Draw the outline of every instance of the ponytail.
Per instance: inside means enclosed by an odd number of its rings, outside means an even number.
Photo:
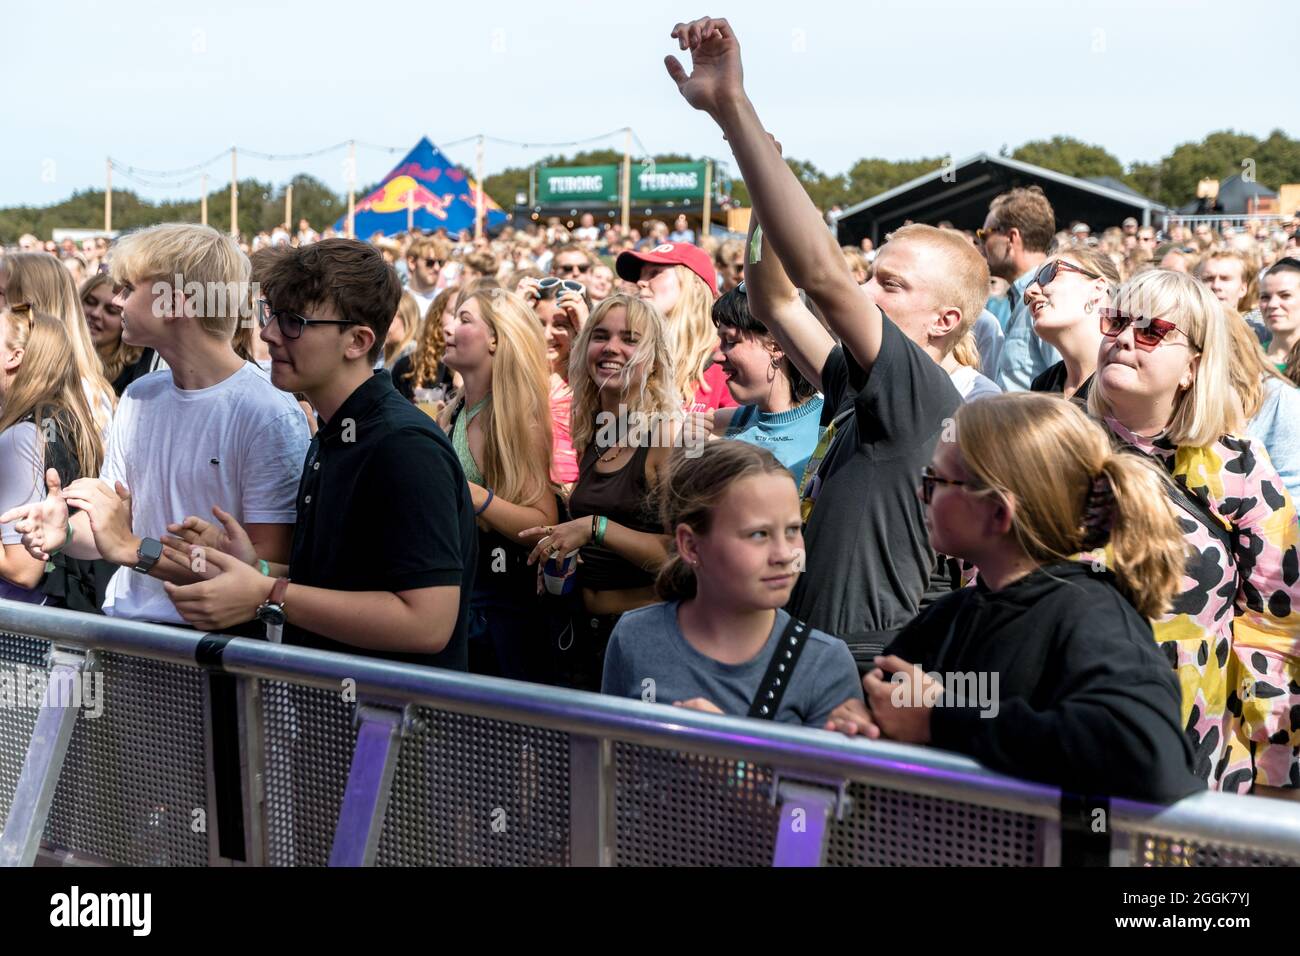
[[[673,547],[667,559],[661,566],[654,585],[657,596],[664,601],[685,600],[695,597],[697,590],[697,583],[694,570]]]
[[[1120,589],[1144,617],[1156,619],[1164,615],[1181,586],[1186,546],[1186,541],[1168,497],[1167,478],[1150,463],[1129,452],[1114,452],[1101,469],[1110,492],[1110,530],[1107,535],[1112,569]]]
[[[968,330],[957,343],[951,353],[959,365],[975,368],[977,370],[981,370],[981,360],[976,339],[973,330]]]

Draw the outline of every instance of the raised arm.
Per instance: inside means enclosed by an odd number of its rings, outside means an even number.
[[[752,315],[769,330],[780,347],[804,376],[818,391],[822,391],[821,374],[828,355],[835,345],[834,340],[804,303],[775,253],[762,235],[759,261],[753,261],[748,251],[752,249],[758,218],[754,214],[751,221],[745,268],[746,296]]]
[[[694,108],[706,111],[725,132],[767,239],[788,272],[791,280],[814,300],[834,332],[865,371],[871,368],[880,350],[883,316],[855,282],[836,243],[821,215],[767,133],[744,90],[739,45],[726,19],[705,18],[676,26],[671,34],[692,56],[692,72],[688,74],[675,56],[666,57],[665,63],[681,94]]]

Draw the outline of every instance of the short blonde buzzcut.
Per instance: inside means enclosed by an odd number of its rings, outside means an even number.
[[[236,241],[209,226],[173,223],[147,228],[120,238],[112,247],[110,273],[114,283],[139,285],[156,282],[176,283],[189,300],[197,290],[196,321],[207,334],[227,340],[232,337],[241,317],[251,318],[250,260],[240,249]]]
[[[935,306],[953,306],[961,311],[961,319],[956,327],[945,336],[941,344],[944,357],[953,350],[973,327],[989,296],[989,270],[986,260],[962,233],[914,223],[903,226],[890,235],[889,244],[901,241],[924,244],[942,255],[946,267],[937,275],[925,276],[924,281]]]

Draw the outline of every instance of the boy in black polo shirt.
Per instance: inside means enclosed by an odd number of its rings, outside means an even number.
[[[195,626],[215,631],[257,617],[267,622],[269,635],[282,623],[284,642],[462,670],[467,668],[467,609],[477,545],[468,485],[451,444],[435,422],[396,393],[387,372],[371,372],[402,292],[395,273],[372,246],[353,240],[331,239],[297,249],[281,247],[258,263],[263,339],[271,350],[273,384],[286,391],[305,393],[323,423],[309,448],[297,497],[297,519],[289,565],[262,563],[235,519],[214,506],[220,525],[192,517],[172,529],[182,537],[167,540],[170,558],[191,564],[190,546],[202,545],[211,578],[167,591],[181,615]]]

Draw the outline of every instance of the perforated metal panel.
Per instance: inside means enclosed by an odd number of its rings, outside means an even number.
[[[613,747],[616,819],[616,864],[622,866],[764,866],[772,863],[779,812],[770,802],[771,769],[750,763],[654,749],[618,742]]]
[[[1172,840],[1164,837],[1144,836],[1136,838],[1133,865],[1148,867],[1289,867],[1300,866],[1300,859],[1255,852],[1191,841]]]
[[[417,711],[416,730],[404,739],[377,860],[380,865],[420,865],[563,866],[569,863],[569,775],[568,742],[566,734],[511,723],[422,708]]]
[[[27,683],[32,669],[44,670],[49,643],[6,633],[0,633],[0,680],[13,696],[14,700],[0,700],[0,829],[6,820],[39,711],[38,707],[28,707]]]
[[[205,829],[195,830],[196,810],[207,813],[207,798],[201,672],[178,665],[108,653],[99,655],[99,672],[103,680],[103,712],[99,718],[89,718],[84,710],[76,723],[45,832],[45,844],[129,865],[202,866],[208,864],[208,838]]]
[[[260,682],[264,725],[266,862],[273,866],[325,866],[328,861],[356,738],[352,723],[353,705],[343,700],[340,693],[273,681]]]
[[[848,790],[853,806],[843,821],[832,821],[828,837],[826,865],[834,866],[1041,866],[1043,839],[1040,818],[965,803],[854,783]]]

